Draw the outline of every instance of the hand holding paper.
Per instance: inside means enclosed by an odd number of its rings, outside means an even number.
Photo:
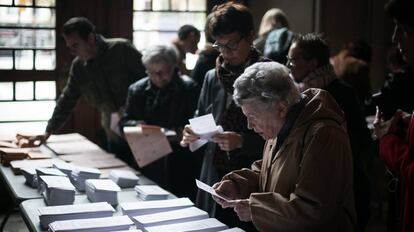
[[[196,179],[196,183],[197,187],[209,193],[213,196],[218,198],[226,202],[230,200],[224,197],[216,193],[216,192],[213,187],[210,186]]]
[[[221,126],[217,126],[214,119],[212,114],[197,117],[189,120],[191,127],[192,131],[198,135],[200,139],[191,143],[190,144],[190,151],[194,151],[198,149],[210,140],[211,140],[213,136],[219,133],[223,133],[223,128]]]

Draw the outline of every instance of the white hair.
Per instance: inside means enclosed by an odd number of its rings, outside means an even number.
[[[161,45],[156,45],[147,49],[144,53],[143,58],[142,56],[142,61],[145,66],[147,66],[150,64],[161,62],[165,62],[167,64],[172,67],[175,67],[177,64],[178,56],[176,51],[173,47],[169,46]]]
[[[242,106],[244,103],[253,101],[256,103],[263,105],[269,105],[276,101],[283,101],[287,102],[289,107],[298,102],[300,98],[300,93],[293,81],[289,76],[289,70],[283,65],[276,62],[260,62],[252,65],[245,69],[244,73],[235,80],[234,87],[234,92],[233,97],[237,105]]]

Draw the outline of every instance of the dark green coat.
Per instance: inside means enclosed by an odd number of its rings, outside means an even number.
[[[54,133],[62,126],[69,116],[81,96],[92,106],[98,109],[101,113],[101,123],[110,138],[114,133],[110,132],[109,126],[110,124],[110,113],[118,111],[120,107],[124,106],[127,94],[128,87],[137,80],[145,76],[145,68],[142,63],[141,59],[142,55],[128,40],[119,38],[107,39],[98,34],[96,38],[98,49],[97,56],[93,59],[85,62],[80,60],[76,57],[73,61],[70,69],[68,81],[58,100],[52,116],[48,123],[46,131],[50,133]]]

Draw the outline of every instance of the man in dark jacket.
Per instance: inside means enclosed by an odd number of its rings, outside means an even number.
[[[122,139],[110,129],[111,117],[111,113],[120,112],[124,106],[129,85],[141,78],[145,76],[145,68],[141,61],[141,53],[128,41],[120,38],[106,39],[101,35],[96,33],[95,27],[87,18],[79,17],[75,17],[67,21],[63,27],[63,37],[72,55],[76,56],[70,68],[68,81],[57,101],[52,117],[49,119],[45,133],[41,135],[28,137],[30,144],[36,141],[45,142],[51,134],[56,133],[63,125],[73,110],[79,98],[82,97],[91,105],[96,108],[101,112],[101,124],[105,131],[109,146],[108,148],[111,152],[118,153],[116,148]]]

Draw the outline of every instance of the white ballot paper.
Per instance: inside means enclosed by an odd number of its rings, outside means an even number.
[[[245,231],[237,227],[235,227],[233,228],[228,229],[217,231],[220,232],[245,232]]]
[[[145,201],[146,200],[160,200],[167,199],[170,194],[169,192],[163,189],[157,185],[138,185],[134,188],[140,198]]]
[[[95,218],[87,219],[78,219],[72,220],[56,221],[49,224],[49,231],[54,232],[67,232],[71,231],[76,232],[99,232],[119,230],[127,230],[132,224],[133,226],[133,221],[127,216],[114,216],[112,217]]]
[[[120,203],[120,207],[124,215],[127,215],[131,217],[149,214],[157,213],[186,208],[194,206],[190,199],[186,198],[177,198],[175,199],[156,200],[150,201],[125,202]]]
[[[135,159],[140,167],[143,167],[167,155],[173,151],[168,141],[166,136],[162,133],[161,128],[157,126],[147,125],[137,125],[139,126],[128,127],[124,127],[124,131],[126,139],[133,154]]]
[[[185,232],[183,231],[190,232],[188,231],[195,232],[214,232],[226,229],[228,228],[227,226],[216,219],[214,218],[208,218],[206,219],[186,222],[166,225],[147,227],[145,229],[146,232],[155,232],[178,231]]]
[[[47,229],[49,224],[55,221],[69,220],[78,219],[92,218],[105,217],[111,217],[115,211],[115,210],[111,205],[106,202],[101,202],[97,203],[78,204],[70,205],[50,206],[37,208],[39,215],[40,224],[42,228]]]
[[[151,214],[136,216],[132,218],[136,225],[138,229],[144,229],[144,227],[156,226],[172,224],[184,222],[193,221],[204,219],[206,219],[209,217],[208,213],[202,210],[195,207],[190,207],[181,209],[163,212]]]
[[[191,128],[194,132],[200,136],[200,139],[190,144],[189,147],[191,151],[194,151],[198,149],[205,144],[215,135],[223,132],[223,128],[221,126],[217,126],[213,116],[212,114],[208,114],[206,115],[190,119],[189,120],[191,127]]]
[[[219,198],[225,201],[229,201],[229,200],[222,196],[221,197],[218,193],[217,195],[216,191],[213,189],[214,188],[196,179],[196,183],[197,187],[209,193],[214,196]]]

